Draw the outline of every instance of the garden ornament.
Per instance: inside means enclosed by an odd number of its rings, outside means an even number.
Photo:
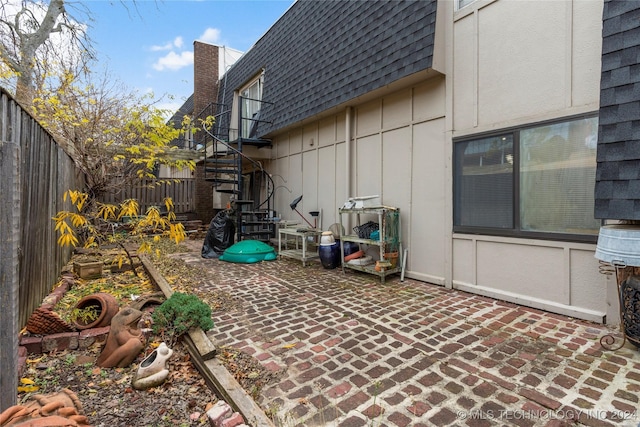
[[[173,354],[173,350],[171,349],[163,342],[148,356],[141,362],[139,367],[132,380],[132,385],[135,390],[144,390],[148,388],[155,387],[163,383],[169,374],[169,371],[166,366],[166,363]]]
[[[111,322],[111,327],[107,339],[106,344],[96,362],[96,365],[104,368],[117,367],[124,368],[131,364],[133,361],[144,348],[145,336],[139,328],[138,323],[144,313],[131,307],[126,307],[118,312],[113,318]]]
[[[266,243],[256,240],[243,240],[228,247],[218,259],[222,261],[237,263],[254,263],[262,261],[272,261],[277,259],[277,255],[274,248]]]

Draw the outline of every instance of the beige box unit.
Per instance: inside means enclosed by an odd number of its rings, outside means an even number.
[[[103,264],[101,261],[93,261],[89,262],[74,262],[74,271],[80,278],[85,279],[93,279],[98,278],[102,276],[102,272]]]

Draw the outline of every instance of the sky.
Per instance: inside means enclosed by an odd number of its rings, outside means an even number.
[[[98,56],[100,66],[107,67],[111,76],[132,89],[142,93],[153,92],[156,98],[166,95],[157,106],[176,111],[193,92],[193,42],[197,40],[246,52],[286,11],[295,0],[135,0],[83,0],[83,4],[92,18],[88,32]]]

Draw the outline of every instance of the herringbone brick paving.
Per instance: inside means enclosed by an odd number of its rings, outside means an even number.
[[[284,259],[254,264],[236,264],[200,258],[201,242],[192,243],[194,252],[179,256],[188,263],[209,269],[215,279],[197,284],[200,291],[227,291],[241,302],[238,312],[213,312],[216,327],[208,333],[216,345],[237,347],[260,361],[264,367],[279,373],[279,381],[264,388],[258,402],[265,410],[277,413],[276,425],[287,426],[487,426],[500,425],[535,426],[585,425],[590,426],[639,426],[640,352],[629,344],[616,352],[602,349],[599,338],[612,331],[607,327],[408,279],[401,283],[398,275],[389,277],[383,285],[376,276],[340,269],[326,270],[317,262],[303,267],[299,261]]]

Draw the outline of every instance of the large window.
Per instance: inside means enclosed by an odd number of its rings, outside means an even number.
[[[242,137],[249,138],[254,138],[256,135],[261,105],[263,81],[263,75],[261,75],[240,92],[242,99]]]
[[[454,231],[545,238],[572,238],[578,240],[591,240],[597,235],[600,224],[599,220],[594,219],[594,191],[596,164],[597,117],[587,117],[511,130],[479,138],[459,140],[454,142]]]

